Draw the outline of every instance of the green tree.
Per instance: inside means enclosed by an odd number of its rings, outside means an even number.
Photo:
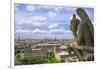
[[[48,54],[48,62],[51,63],[58,63],[60,62],[56,60],[58,59],[56,59],[54,54],[51,52]]]

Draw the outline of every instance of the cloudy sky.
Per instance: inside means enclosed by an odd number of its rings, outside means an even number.
[[[73,35],[69,28],[70,28],[70,21],[71,17],[73,14],[74,12],[76,15],[76,11],[77,7],[73,7],[59,6],[49,6],[39,5],[23,4],[15,4],[15,19],[14,21],[15,25],[14,23],[15,27],[15,37],[16,39],[20,36],[21,39],[39,39],[50,38],[55,39],[53,38],[64,39],[72,39],[73,37]],[[92,8],[84,8],[89,16],[92,22],[94,23],[94,9]],[[79,18],[78,15],[77,18]]]

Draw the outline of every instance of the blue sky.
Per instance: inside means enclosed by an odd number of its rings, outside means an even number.
[[[40,5],[24,4],[15,4],[15,10],[14,8],[15,14],[15,19],[14,21],[15,25],[14,23],[15,27],[15,38],[18,38],[20,36],[21,39],[39,39],[50,38],[55,39],[53,38],[64,39],[73,39],[73,35],[71,31],[70,30],[70,20],[72,15],[77,13],[76,12],[77,7],[73,7],[61,6],[50,6]],[[87,13],[93,24],[94,22],[94,9],[92,8],[84,8],[84,11],[85,9]],[[79,18],[78,15],[77,18]]]

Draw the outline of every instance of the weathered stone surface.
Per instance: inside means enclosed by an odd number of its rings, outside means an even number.
[[[70,26],[70,30],[72,31],[75,38],[77,37],[77,34],[76,34],[78,26],[80,22],[79,19],[77,19],[75,14],[73,14],[73,18],[71,19]]]
[[[94,28],[92,23],[84,9],[80,8],[79,7],[76,11],[81,20],[80,24],[79,25],[78,27],[77,25],[77,33],[78,31],[77,36],[75,40],[76,41],[72,41],[70,44],[70,47],[75,53],[76,54],[79,61],[93,61],[94,59]],[[71,24],[72,26],[71,25],[70,27],[72,32],[76,32],[76,30],[73,26],[75,26]],[[74,18],[75,20],[75,16],[73,16],[73,20],[72,18],[71,23],[77,24],[73,22],[75,22]]]

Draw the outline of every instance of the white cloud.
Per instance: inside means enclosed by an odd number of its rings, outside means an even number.
[[[54,39],[56,37],[58,39],[73,39],[73,35],[71,31],[69,30],[65,31],[64,29],[60,29],[48,30],[50,31],[46,30],[42,30],[37,28],[38,29],[32,30],[16,30],[15,33],[20,34],[22,38],[34,38],[39,39],[43,38],[41,39],[47,38]],[[17,34],[16,37],[18,36]]]
[[[59,28],[59,25],[55,23],[56,24],[51,24],[51,25],[47,27],[50,29],[55,29]]]
[[[60,24],[58,24],[54,23],[56,24],[52,24],[48,27],[49,29],[49,33],[52,34],[66,34],[73,33],[69,30],[66,30],[63,28],[58,25]]]
[[[31,30],[25,29],[27,30],[23,29],[25,30],[19,29],[14,32],[19,33],[27,33],[30,34],[28,33],[35,34],[50,34],[48,35],[53,34],[69,34],[73,33],[69,30],[66,31],[65,29],[58,29],[46,30],[42,30],[38,28],[37,29]]]
[[[37,9],[32,5],[27,5],[26,10],[29,11],[35,11]]]
[[[28,33],[32,31],[28,30],[23,30],[20,29],[15,31],[17,33]]]
[[[57,13],[58,12],[64,8],[60,7],[57,7],[54,9]]]
[[[19,29],[14,32],[18,33],[22,33],[33,34],[47,34],[48,31],[46,30],[41,30],[37,28],[38,29],[30,30],[26,29],[26,30]]]
[[[63,29],[53,29],[49,31],[51,32],[49,33],[54,34],[63,34],[67,32]]]
[[[32,19],[30,18],[24,17],[20,17],[22,18],[16,18],[15,21],[16,19],[16,24],[28,24],[32,23]]]
[[[66,34],[72,34],[72,31],[68,30],[64,32],[68,33]]]
[[[32,31],[33,33],[38,34],[47,34],[47,31],[45,30],[36,29]]]
[[[77,8],[72,7],[74,8],[71,7],[68,7],[67,6],[66,11],[72,11],[70,12],[74,11],[75,12]]]
[[[39,26],[44,25],[46,24],[45,20],[46,22],[47,18],[43,16],[33,16],[32,21],[34,23],[31,23],[35,26]]]
[[[49,9],[49,10],[54,8],[54,6],[40,6],[40,8]]]
[[[48,15],[51,17],[55,17],[57,14],[54,12],[50,11],[49,13],[48,11]]]
[[[63,33],[64,30],[62,29],[52,29],[54,30],[50,30],[50,33],[56,34],[61,33]]]
[[[43,16],[33,16],[33,21],[36,22],[43,23],[47,18]]]
[[[48,34],[50,37],[51,38],[66,39],[73,39],[74,38],[72,32],[69,30],[66,31],[65,29],[55,29],[53,30],[54,29],[50,30]]]
[[[58,12],[61,10],[65,10],[70,12],[74,11],[75,12],[77,8],[65,7],[67,8],[63,7],[57,7],[56,6],[55,11]]]
[[[30,24],[36,26],[46,25],[45,24],[47,23],[45,21],[47,18],[43,16],[35,16],[31,17],[16,17],[15,20],[16,24]]]
[[[42,6],[43,8],[47,9],[54,8],[52,6]]]

